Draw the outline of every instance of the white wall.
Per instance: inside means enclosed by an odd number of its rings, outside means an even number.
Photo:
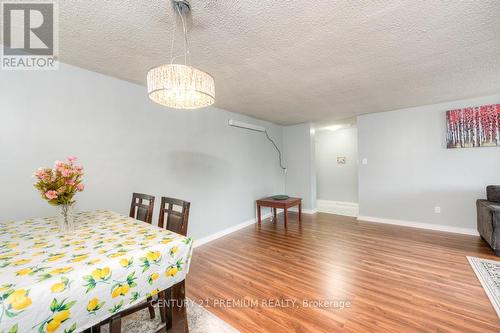
[[[42,200],[32,186],[32,174],[39,166],[51,166],[54,160],[63,159],[69,155],[77,155],[84,166],[86,190],[76,197],[80,210],[107,209],[128,214],[132,191],[148,193],[157,196],[156,213],[159,207],[160,196],[173,196],[192,202],[188,233],[198,239],[255,217],[254,199],[283,191],[284,182],[277,163],[275,150],[262,134],[228,127],[227,120],[232,118],[265,126],[278,144],[282,147],[282,127],[215,108],[195,111],[172,111],[150,102],[143,87],[74,67],[62,64],[59,71],[1,71],[0,81],[0,220],[45,216],[55,214],[55,209]]]
[[[445,111],[450,109],[494,103],[500,103],[500,95],[487,97],[425,106],[375,114],[371,114],[358,117],[359,159],[368,158],[368,165],[359,165],[359,191],[360,215],[381,218],[385,218],[456,227],[475,229],[476,223],[476,214],[475,199],[485,197],[485,186],[492,184],[500,184],[500,148],[446,149]],[[434,206],[441,206],[441,214],[434,213]]]
[[[333,131],[327,129],[317,130],[315,139],[316,145],[316,166],[317,188],[317,196],[318,200],[323,200],[358,203],[358,165],[357,142],[357,128],[354,126]],[[346,164],[337,164],[337,157],[346,157]]]
[[[286,190],[288,195],[296,197],[301,197],[303,200],[303,208],[307,210],[314,210],[316,207],[316,177],[314,164],[315,158],[314,130],[311,123],[305,123],[296,125],[283,127],[284,156],[285,158],[285,167],[287,167],[286,184]]]

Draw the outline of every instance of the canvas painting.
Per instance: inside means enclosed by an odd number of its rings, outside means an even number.
[[[446,112],[447,130],[447,148],[461,148],[484,147],[500,146],[500,104],[494,104],[492,105],[485,105],[477,107],[470,107],[461,109],[451,110]]]

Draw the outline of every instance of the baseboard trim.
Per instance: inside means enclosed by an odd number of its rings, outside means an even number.
[[[440,225],[425,223],[391,219],[366,216],[358,216],[356,219],[360,221],[396,225],[431,230],[441,231],[462,234],[478,236],[480,234],[474,229]],[[256,219],[251,219],[239,224],[222,230],[194,241],[194,248],[198,247],[234,232],[256,223]],[[317,212],[331,213],[328,211],[324,211],[318,202],[318,209],[304,209],[301,211],[305,214],[313,214]],[[272,213],[267,213],[262,216],[263,220],[271,217]],[[345,215],[344,214],[332,213],[339,215]],[[346,215],[347,216],[353,216],[351,215]]]
[[[361,221],[379,223],[403,226],[424,229],[454,233],[470,235],[478,236],[479,234],[476,229],[450,226],[431,224],[427,223],[415,222],[400,220],[381,218],[366,216],[358,216],[357,220]]]
[[[345,202],[325,200],[318,199],[317,202],[318,212],[325,213],[340,215],[353,217],[357,217],[359,214],[359,207],[358,203],[349,202]]]
[[[210,242],[234,232],[256,223],[256,219],[254,218],[234,226],[224,229],[212,234],[202,238],[195,240],[194,241],[193,247],[195,248],[203,245]],[[263,220],[271,217],[272,215],[271,213],[267,213],[262,215]]]
[[[315,208],[313,209],[302,209],[302,213],[305,214],[314,214],[318,212],[319,211]],[[298,212],[298,208],[297,207],[293,207],[289,209],[288,210],[288,211],[293,212]]]

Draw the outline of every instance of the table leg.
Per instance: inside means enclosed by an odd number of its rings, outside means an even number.
[[[155,311],[152,305],[151,306],[152,299],[153,301],[152,297],[148,297],[147,300],[148,304],[149,302],[148,308],[150,316],[150,319],[154,319],[155,317]]]
[[[288,217],[287,208],[285,208],[284,211],[284,225],[286,229],[287,227]]]
[[[302,205],[303,204],[299,203],[299,222],[301,222],[302,212]]]
[[[168,291],[166,290],[162,290],[158,295],[158,306],[161,320],[162,324],[167,322],[167,307],[168,305],[167,300],[171,298],[166,296]],[[171,321],[171,317],[169,321],[170,323]]]
[[[121,317],[119,314],[111,318],[109,325],[109,332],[112,333],[121,333]]]
[[[258,224],[261,225],[261,206],[259,205],[257,205],[257,210],[258,220]]]
[[[187,333],[189,332],[187,321],[185,289],[185,279],[172,287],[172,298],[171,300],[173,304],[169,308],[172,313],[171,328],[167,329],[167,333],[178,333],[182,332]]]
[[[277,220],[277,209],[275,208],[273,208],[273,221],[276,222]]]
[[[101,326],[99,325],[97,325],[92,328],[92,333],[101,333]]]
[[[164,291],[165,303],[165,309],[164,307],[165,314],[166,330],[171,329],[172,325],[172,288],[168,288],[168,289]]]

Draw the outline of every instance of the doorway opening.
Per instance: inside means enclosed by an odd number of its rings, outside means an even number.
[[[358,146],[356,118],[351,118],[320,126],[316,126],[315,131],[315,156],[316,178],[317,210],[322,212],[340,215],[357,217],[359,212],[358,199]]]

